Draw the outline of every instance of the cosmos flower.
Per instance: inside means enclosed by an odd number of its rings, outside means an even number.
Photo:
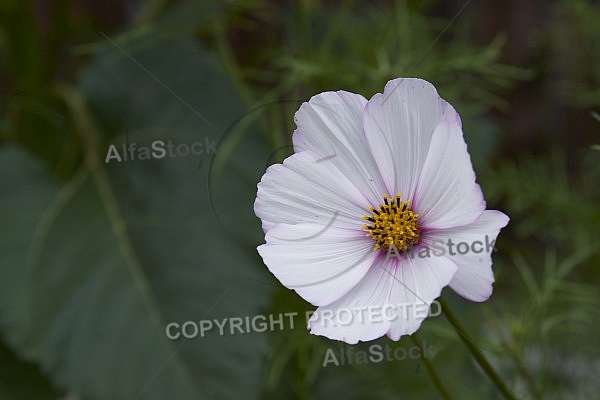
[[[259,184],[254,210],[262,222],[266,243],[257,248],[267,267],[281,283],[318,308],[316,313],[327,310],[337,316],[343,311],[354,313],[354,318],[322,323],[313,315],[308,324],[311,333],[350,343],[372,340],[387,334],[393,340],[415,332],[424,319],[393,305],[420,304],[428,308],[447,285],[467,300],[480,302],[490,298],[493,281],[491,251],[446,252],[439,257],[414,257],[415,251],[433,248],[441,243],[476,243],[485,237],[493,242],[509,219],[503,212],[487,210],[482,191],[477,183],[462,131],[461,120],[454,108],[440,97],[434,87],[424,80],[406,78],[389,81],[384,90],[367,101],[363,96],[343,91],[320,93],[301,105],[295,116],[297,128],[293,135],[294,154],[279,164],[269,167]],[[386,315],[376,321],[357,317],[358,310],[379,307]]]

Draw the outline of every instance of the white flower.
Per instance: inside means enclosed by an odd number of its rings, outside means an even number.
[[[494,278],[491,266],[491,248],[500,229],[508,223],[508,217],[499,211],[485,210],[485,201],[475,176],[462,132],[460,117],[450,104],[439,97],[434,87],[426,81],[406,78],[388,81],[383,94],[376,94],[368,101],[360,95],[342,91],[321,93],[302,105],[295,116],[297,128],[293,136],[295,154],[268,169],[258,186],[255,213],[262,221],[266,243],[257,248],[268,268],[282,283],[319,308],[308,323],[311,333],[351,343],[375,339],[386,334],[394,340],[416,331],[424,318],[423,312],[411,312],[410,305],[428,307],[447,284],[460,295],[472,301],[484,301],[491,295]],[[464,255],[448,246],[448,239],[454,244],[464,242],[469,247]],[[326,311],[331,319],[323,318]]]

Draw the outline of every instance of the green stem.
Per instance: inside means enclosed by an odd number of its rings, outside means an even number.
[[[497,317],[493,313],[489,311],[487,307],[483,307],[483,312],[487,319],[494,327],[498,333],[503,343],[503,346],[506,351],[513,359],[526,384],[533,400],[542,400],[541,395],[537,388],[533,378],[529,372],[521,355],[518,349],[518,345],[514,341],[510,335],[505,335],[504,331],[501,327]]]
[[[460,338],[470,351],[477,362],[484,371],[493,382],[505,398],[511,400],[516,400],[516,398],[508,388],[502,379],[493,368],[481,351],[473,342],[466,333],[464,328],[450,308],[446,301],[441,296],[438,300],[444,313],[448,320],[459,334]]]
[[[444,400],[452,400],[452,397],[447,389],[443,384],[431,362],[423,354],[424,350],[421,345],[421,342],[416,333],[415,333],[410,337],[417,347],[421,348],[422,355],[421,359],[427,370],[436,388]]]

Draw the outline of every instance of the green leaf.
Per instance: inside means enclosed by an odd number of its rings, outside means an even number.
[[[215,197],[236,205],[225,211],[238,222],[237,230],[245,233],[244,241],[235,241],[221,228],[208,198],[207,167],[196,168],[200,159],[209,165],[211,156],[192,156],[104,163],[108,145],[114,144],[121,154],[122,133],[129,131],[127,142],[149,147],[154,140],[188,143],[217,140],[224,128],[244,110],[234,88],[202,50],[189,40],[174,40],[150,35],[134,39],[132,43],[115,42],[136,61],[111,44],[82,75],[81,84],[85,98],[67,89],[65,95],[87,148],[87,166],[62,187],[51,178],[42,166],[21,150],[11,148],[0,151],[0,220],[5,221],[0,276],[0,321],[12,347],[28,357],[37,360],[57,384],[86,399],[199,399],[259,398],[260,376],[266,348],[266,334],[255,333],[231,334],[227,325],[222,336],[216,326],[202,338],[170,340],[166,334],[167,324],[258,315],[266,307],[271,288],[269,275],[256,254],[255,246],[262,241],[260,226],[252,212],[252,201],[268,152],[255,135],[245,137],[240,151],[235,152],[221,179],[238,176],[235,184],[219,180]],[[91,106],[95,119],[87,113],[86,100]],[[212,122],[209,126],[198,113]],[[102,121],[99,131],[94,121]],[[244,175],[233,175],[242,168]]]

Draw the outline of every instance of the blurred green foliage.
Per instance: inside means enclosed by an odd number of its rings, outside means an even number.
[[[555,17],[551,22],[554,42],[556,48],[551,50],[560,53],[560,61],[561,73],[556,84],[558,90],[573,104],[580,107],[600,107],[600,43],[598,43],[598,26],[600,26],[600,10],[597,5],[590,2],[578,0],[562,1],[556,6]]]
[[[59,1],[48,3],[0,1],[1,66],[0,131],[0,219],[2,228],[0,282],[0,366],[11,373],[0,376],[0,395],[5,399],[60,398],[67,395],[82,399],[178,398],[361,399],[438,398],[425,369],[413,361],[322,368],[325,351],[343,344],[307,334],[304,313],[312,307],[272,278],[254,251],[263,238],[252,208],[256,184],[268,163],[284,155],[294,128],[293,115],[300,102],[321,91],[343,89],[369,96],[381,90],[387,80],[404,75],[429,79],[462,115],[466,137],[489,208],[502,209],[512,220],[500,236],[494,267],[497,280],[493,297],[484,305],[468,303],[447,291],[443,292],[469,330],[520,399],[596,398],[600,340],[597,334],[599,316],[600,153],[591,150],[600,126],[589,114],[600,105],[599,37],[600,7],[587,0],[561,0],[548,8],[549,22],[530,42],[528,62],[511,65],[504,33],[483,44],[478,38],[477,12],[471,4],[454,20],[441,12],[436,1],[322,1],[276,2],[264,0],[123,2],[127,11],[103,21],[93,2]],[[439,316],[425,321],[418,335],[435,347],[434,367],[453,396],[463,399],[500,398],[498,393],[473,362],[450,325]],[[268,333],[169,340],[164,332],[167,322],[299,312],[295,330]],[[103,163],[109,144],[166,140],[189,143],[206,138],[220,141],[216,157]],[[532,115],[531,129],[542,131],[534,150],[516,147],[510,129],[515,102],[531,87],[536,88],[543,114],[559,109],[564,121],[558,138]],[[410,337],[391,345],[410,347]]]

